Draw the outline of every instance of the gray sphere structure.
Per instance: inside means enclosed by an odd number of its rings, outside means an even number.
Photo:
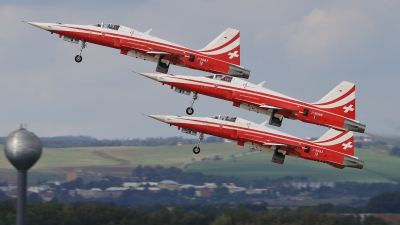
[[[11,133],[7,138],[4,145],[4,151],[6,156],[10,162],[17,170],[22,171],[27,171],[38,161],[41,156],[42,152],[42,144],[40,139],[33,133],[21,127],[21,128]]]

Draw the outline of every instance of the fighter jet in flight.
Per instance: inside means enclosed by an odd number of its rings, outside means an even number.
[[[207,134],[237,141],[237,145],[273,154],[271,162],[283,165],[286,155],[325,163],[340,169],[347,167],[362,169],[365,162],[354,156],[354,139],[353,132],[349,131],[338,131],[334,129],[330,129],[321,137],[317,140],[313,141],[308,141],[265,127],[266,122],[259,124],[236,117],[219,115],[210,117],[189,117],[158,115],[148,115],[149,117],[177,127],[185,133],[193,135],[200,133],[198,144],[193,149],[194,154],[199,154],[200,150],[199,145],[205,134]]]
[[[240,31],[230,28],[227,29],[223,32],[205,47],[199,50],[193,50],[150,35],[151,29],[145,32],[141,32],[122,25],[107,23],[99,23],[91,25],[79,25],[56,23],[49,23],[27,22],[31,25],[59,35],[66,41],[77,44],[81,41],[81,48],[78,55],[75,56],[75,62],[82,62],[82,52],[88,43],[92,43],[108,47],[119,49],[121,54],[130,56],[158,63],[155,71],[163,73],[168,73],[169,65],[172,64],[193,69],[218,73],[227,74],[248,79],[250,72],[240,65]]]
[[[187,115],[192,115],[194,111],[193,107],[194,101],[198,99],[198,94],[201,94],[233,102],[233,106],[241,108],[270,116],[269,124],[275,126],[280,127],[284,118],[301,121],[328,127],[343,131],[347,130],[364,133],[366,126],[355,120],[356,111],[355,84],[345,81],[341,83],[317,102],[313,103],[308,103],[301,101],[262,87],[265,81],[258,84],[253,84],[247,81],[227,75],[219,74],[213,74],[202,77],[141,73],[139,74],[154,80],[171,86],[171,88],[175,87],[176,92],[189,95],[193,92],[193,99],[190,105],[186,110]]]

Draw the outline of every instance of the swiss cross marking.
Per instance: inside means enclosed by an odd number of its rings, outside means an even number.
[[[229,59],[233,59],[235,57],[239,57],[238,53],[237,55],[238,51],[234,51],[233,53],[229,52],[228,55],[229,55]]]
[[[345,149],[353,147],[352,144],[352,142],[350,141],[346,143],[344,143],[342,144],[343,148],[343,150],[347,150]]]
[[[350,111],[354,111],[353,105],[351,103],[349,106],[345,106],[343,107],[344,111],[344,113],[346,113]]]

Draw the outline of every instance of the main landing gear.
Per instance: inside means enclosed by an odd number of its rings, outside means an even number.
[[[79,63],[82,61],[82,56],[81,56],[83,49],[87,47],[86,42],[87,41],[82,41],[81,48],[79,53],[80,54],[75,56],[75,60],[78,64]]]
[[[200,133],[200,134],[197,146],[196,145],[193,149],[193,153],[195,154],[199,154],[200,152],[200,148],[199,146],[201,142],[204,138],[204,134],[202,133]]]
[[[197,101],[198,97],[198,93],[196,92],[194,92],[193,98],[190,104],[191,104],[190,107],[189,106],[186,110],[186,112],[188,115],[192,115],[194,112],[193,106],[196,99]]]

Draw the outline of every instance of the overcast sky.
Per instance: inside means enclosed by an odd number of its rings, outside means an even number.
[[[399,77],[400,1],[288,1],[229,0],[177,1],[95,1],[88,3],[72,0],[67,1],[20,1],[16,3],[0,3],[0,74],[1,78],[0,93],[0,136],[6,136],[17,128],[19,122],[27,123],[30,130],[43,137],[63,135],[88,135],[98,138],[132,138],[186,136],[173,127],[141,115],[141,113],[152,114],[184,115],[191,98],[174,92],[167,87],[131,72],[154,72],[157,64],[121,55],[118,50],[90,44],[83,52],[83,61],[79,64],[74,61],[74,57],[78,52],[79,46],[64,41],[55,35],[20,21],[45,22],[59,22],[71,24],[88,24],[107,22],[124,25],[143,32],[152,28],[152,35],[192,49],[201,49],[228,27],[239,29],[241,33],[241,64],[251,71],[250,82],[257,83],[266,80],[264,87],[307,102],[317,101],[343,80],[356,83],[357,113],[356,119],[367,125],[367,131],[397,136],[400,128],[399,115],[400,109],[398,97],[400,93]],[[194,104],[195,116],[207,116],[217,114],[236,115],[254,122],[262,122],[269,117],[233,107],[231,102],[200,96],[200,100]],[[320,136],[328,129],[296,121],[285,120],[279,130],[299,137]],[[171,66],[169,72],[173,74],[203,76],[205,72]]]

